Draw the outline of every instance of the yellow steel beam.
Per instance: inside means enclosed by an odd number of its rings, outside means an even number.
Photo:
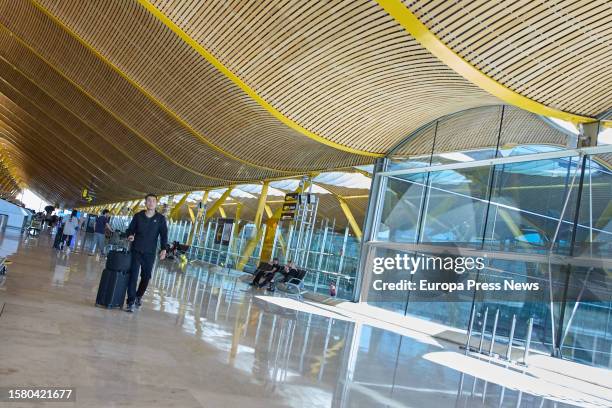
[[[169,217],[171,219],[176,219],[180,211],[180,208],[183,206],[187,199],[190,194],[190,192],[186,192],[183,196],[172,209],[170,212]]]
[[[224,206],[219,206],[219,212],[222,218],[227,218],[227,216],[224,208],[222,207]]]
[[[194,223],[196,219],[193,211],[191,207],[188,207],[188,212],[192,223]]]
[[[267,207],[266,203],[269,187],[269,183],[267,180],[262,186],[261,192],[259,196],[256,212],[254,219],[255,229],[255,233],[247,243],[242,254],[241,255],[236,267],[239,271],[243,269],[256,247],[258,242],[260,241],[263,233],[262,225],[263,214]]]
[[[117,206],[116,213],[117,215],[121,215],[122,209],[124,208],[125,204],[125,202],[121,202],[119,203],[118,204],[118,208]]]
[[[586,123],[596,121],[596,119],[589,117],[562,111],[551,107],[526,97],[498,82],[482,72],[456,53],[441,40],[407,8],[401,0],[376,0],[378,4],[424,47],[440,60],[464,78],[505,102],[537,114],[557,118],[575,123]]]
[[[129,216],[133,215],[140,205],[140,204],[142,200],[141,199],[137,199],[132,201],[129,207],[128,214]]]
[[[262,246],[261,255],[260,260],[270,260],[272,253],[273,246],[277,228],[281,217],[283,207],[282,205],[274,211],[271,218],[266,221],[266,232]],[[311,179],[315,177],[315,174],[313,174],[310,179],[306,180],[304,184],[296,189],[293,193],[303,193],[313,184]],[[281,240],[282,243],[282,237]]]
[[[266,206],[267,197],[269,189],[269,181],[265,181],[262,186],[262,190],[261,190],[254,219],[254,223],[258,229],[260,228]]]
[[[132,208],[131,209],[131,214],[134,214],[136,212],[140,205],[142,200],[136,200],[136,202]]]
[[[519,237],[524,234],[523,233],[518,225],[512,217],[512,216],[507,210],[503,208],[499,208],[498,213],[512,233],[514,237]]]
[[[270,181],[290,180],[303,177],[309,175],[314,178],[318,173],[310,173],[308,174],[297,174],[290,176],[283,176],[267,178],[262,181]],[[206,187],[209,188],[219,189],[226,188],[229,186],[234,186],[242,184],[252,184],[256,182],[253,180],[234,180],[230,181],[226,180],[225,181],[232,184],[217,185],[213,187]],[[172,194],[185,194],[185,189],[174,191],[173,190]],[[268,203],[280,203],[285,201],[279,200],[272,200]],[[205,186],[201,186],[202,188],[206,188]]]
[[[215,202],[206,212],[206,219],[210,218],[211,217],[218,211],[221,206],[230,196],[234,188],[234,186],[229,186],[221,196]]]
[[[243,203],[241,202],[240,201],[237,205],[236,211],[235,214],[234,219],[239,222],[241,218],[242,208],[243,210]]]
[[[372,173],[369,172],[365,170],[360,169],[356,167],[349,167],[351,168],[337,169],[340,170],[346,170],[349,172],[353,172],[361,174],[366,177],[371,178],[372,178]]]
[[[342,196],[342,198],[347,199],[356,199],[369,198],[369,195],[347,195],[349,196],[344,195],[346,196]]]
[[[30,0],[32,4],[83,46],[93,53],[97,58],[108,66],[119,75],[131,84],[135,88],[198,139],[214,150],[232,159],[249,166],[275,171],[291,173],[292,172],[271,168],[247,161],[224,150],[214,144],[192,127],[176,113],[160,101],[153,95],[125,73],[109,59],[83,39],[74,31],[36,0]],[[194,171],[193,169],[188,171]]]
[[[273,217],[273,212],[270,206],[266,204],[265,209],[267,217],[270,219]],[[280,246],[284,253],[285,250],[286,252],[286,246],[284,240],[284,239],[281,234],[280,236],[278,241]],[[282,203],[285,201],[279,201]],[[272,201],[267,201],[270,202]]]
[[[268,218],[271,218],[273,216],[273,212],[271,208],[267,203],[265,206],[265,211]]]
[[[207,205],[208,200],[209,196],[209,190],[205,190],[207,191],[204,191],[202,199],[202,204],[198,211],[198,216],[202,216],[204,209]]]
[[[329,140],[307,129],[295,121],[285,115],[262,97],[237,75],[230,70],[211,53],[184,31],[168,17],[147,0],[138,0],[138,2],[180,38],[197,52],[212,65],[224,75],[262,107],[278,120],[290,128],[298,132],[315,141],[345,152],[374,157],[382,157],[383,154],[374,153],[345,146]]]
[[[110,212],[111,214],[116,215],[117,215],[119,206],[120,206],[120,203],[116,203],[111,207]]]
[[[125,201],[127,202],[122,203],[120,212],[121,211],[125,208],[127,209],[126,213],[122,215],[130,215],[130,211],[132,204],[133,206],[133,201],[131,200],[129,201]]]
[[[362,232],[361,228],[355,219],[350,208],[348,204],[344,198],[336,194],[336,197],[344,214],[347,219],[350,226],[358,241],[361,241],[362,237]]]

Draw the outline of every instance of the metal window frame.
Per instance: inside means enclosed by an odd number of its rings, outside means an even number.
[[[394,176],[412,174],[450,170],[515,163],[544,160],[583,155],[593,155],[612,152],[612,145],[597,146],[572,149],[566,149],[555,151],[522,155],[471,161],[428,166],[386,171],[374,174],[374,178],[380,178],[388,176]]]

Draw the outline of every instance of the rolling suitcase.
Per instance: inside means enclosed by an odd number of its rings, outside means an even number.
[[[113,250],[108,253],[106,265],[101,277],[96,300],[96,305],[109,308],[122,307],[124,303],[129,279],[129,272],[131,261],[131,254],[125,249],[121,250]]]

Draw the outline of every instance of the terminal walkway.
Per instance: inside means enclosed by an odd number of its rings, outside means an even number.
[[[75,388],[77,401],[65,406],[110,407],[418,407],[563,407],[572,406],[603,407],[611,405],[610,391],[593,384],[586,385],[573,380],[523,374],[462,355],[456,345],[406,330],[400,333],[364,323],[340,308],[252,291],[246,284],[222,269],[188,266],[182,270],[178,263],[163,260],[156,268],[141,309],[134,314],[94,307],[94,299],[104,262],[81,251],[82,237],[75,250],[68,254],[52,249],[48,231],[37,238],[26,238],[18,233],[9,231],[0,237],[0,255],[7,255],[12,262],[5,280],[0,285],[0,386],[50,386]]]

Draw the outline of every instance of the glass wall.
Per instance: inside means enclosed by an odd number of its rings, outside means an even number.
[[[373,305],[402,314],[413,315],[461,329],[467,329],[473,306],[475,311],[475,330],[492,331],[493,317],[498,312],[497,336],[508,337],[513,318],[517,319],[515,338],[519,341],[525,341],[528,319],[533,318],[532,348],[596,366],[612,367],[612,170],[612,155],[605,147],[567,150],[552,146],[528,145],[479,150],[458,152],[439,161],[433,148],[428,161],[426,155],[418,157],[414,165],[407,164],[412,158],[390,158],[386,170],[376,176],[381,179],[371,232],[362,257],[364,272],[361,299]],[[374,259],[401,257],[405,254],[411,257],[483,257],[484,269],[449,274],[442,270],[428,270],[428,280],[436,282],[474,282],[493,284],[511,280],[517,284],[538,284],[539,291],[527,292],[468,290],[452,293],[448,291],[382,291],[374,288]],[[393,268],[384,272],[385,282],[415,281],[419,275]]]
[[[359,260],[360,243],[348,227],[338,227],[334,220],[322,219],[316,223],[310,242],[299,251],[305,251],[303,268],[307,271],[304,281],[305,289],[322,294],[329,294],[331,282],[337,287],[337,298],[350,299],[353,293]],[[195,224],[189,221],[168,221],[168,242],[178,241],[183,244],[188,243],[190,234],[193,234],[193,240],[187,255],[190,260],[197,260],[234,269],[242,257],[248,244],[258,234],[252,221],[244,220],[229,225],[231,232],[229,241],[219,240],[216,235],[223,226],[223,219],[213,218]],[[291,223],[281,221],[277,229],[272,252],[272,257],[278,257],[283,263],[296,258],[297,249],[291,243],[288,248],[286,243],[291,241]],[[261,249],[266,227],[265,222],[260,237],[243,270],[252,273],[260,262]],[[116,215],[111,217],[110,223],[113,230],[126,231],[132,216]]]
[[[277,228],[272,250],[272,257],[277,257],[283,262],[295,259],[299,250],[304,261],[303,267],[307,272],[304,281],[306,290],[328,295],[330,284],[334,283],[337,289],[337,296],[349,300],[354,291],[354,284],[359,260],[360,244],[348,227],[339,229],[333,220],[321,219],[314,227],[311,240],[299,249],[295,248],[291,223],[281,221]],[[237,224],[231,226],[232,232],[229,243],[215,238],[222,220],[214,218],[205,221],[203,225],[196,225],[194,231],[194,239],[189,251],[189,258],[231,268],[235,268],[243,255],[248,244],[256,237],[257,231],[252,221],[242,220]],[[265,235],[265,222],[259,238],[246,263],[244,271],[253,272],[260,262],[261,249]],[[170,222],[168,235],[172,236],[175,228],[181,229]],[[191,222],[189,227],[183,230],[191,230]]]

